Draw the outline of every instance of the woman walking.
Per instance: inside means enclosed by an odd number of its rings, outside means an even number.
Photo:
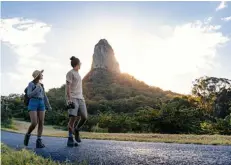
[[[24,145],[27,146],[28,146],[29,140],[32,132],[38,124],[37,139],[36,144],[36,148],[44,148],[45,146],[42,142],[41,136],[42,136],[44,122],[45,112],[46,109],[50,110],[52,109],[50,105],[49,101],[47,97],[42,83],[41,82],[42,78],[43,80],[43,71],[35,70],[32,75],[34,79],[33,80],[33,81],[29,83],[28,87],[26,89],[26,93],[29,99],[28,109],[30,117],[31,123],[30,127],[29,127],[24,139]]]

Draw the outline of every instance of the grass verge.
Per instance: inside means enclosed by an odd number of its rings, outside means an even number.
[[[23,149],[19,151],[14,150],[8,147],[2,143],[1,144],[1,161],[2,165],[70,165],[72,164],[67,162],[61,163],[57,162],[50,159],[46,159],[42,157],[37,155],[31,151],[30,151]],[[88,163],[84,162],[82,163],[78,164],[80,165],[85,165]]]
[[[231,145],[231,136],[223,135],[204,135],[182,134],[155,134],[151,133],[147,134],[125,133],[101,133],[85,132],[81,132],[81,138],[86,139],[110,140],[125,141],[129,141],[150,142],[160,142],[171,143],[192,144],[202,144],[221,145]],[[56,129],[52,126],[45,126],[44,129],[43,135],[47,136],[62,137],[67,137],[67,131]],[[2,128],[2,130],[11,131],[9,132],[25,133],[30,124],[31,123],[20,121],[14,120],[14,127],[16,127],[16,130],[8,128]],[[35,136],[37,132],[36,128],[33,133]]]

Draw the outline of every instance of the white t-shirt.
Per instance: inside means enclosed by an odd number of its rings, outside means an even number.
[[[79,71],[76,71],[73,69],[69,71],[66,76],[66,81],[70,83],[70,96],[71,98],[84,99],[82,92],[82,81],[81,77],[78,72]]]

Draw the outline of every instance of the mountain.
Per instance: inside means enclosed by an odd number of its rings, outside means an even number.
[[[101,39],[95,46],[91,70],[88,73],[83,79],[83,90],[86,100],[97,103],[107,104],[108,107],[115,107],[111,110],[118,112],[118,111],[127,112],[128,108],[124,111],[124,106],[112,106],[111,104],[112,102],[118,105],[128,105],[128,103],[134,104],[129,107],[133,109],[135,107],[146,106],[150,106],[154,108],[158,108],[159,103],[170,99],[176,96],[181,95],[170,91],[165,91],[157,87],[153,87],[148,85],[143,82],[136,79],[132,76],[126,73],[121,73],[120,71],[119,64],[116,59],[113,49],[106,39]]]
[[[170,91],[165,91],[157,87],[153,87],[148,85],[143,82],[136,79],[132,76],[126,73],[121,73],[120,71],[119,64],[116,59],[113,49],[106,39],[101,39],[95,46],[91,68],[91,69],[83,79],[83,93],[87,103],[88,112],[91,114],[94,114],[98,111],[104,111],[125,112],[123,113],[134,112],[138,108],[148,106],[156,109],[160,109],[160,104],[176,96],[180,96],[181,95]],[[64,93],[65,85],[60,88],[52,89],[48,92],[49,98],[56,98],[55,105],[61,106],[61,100],[64,100]],[[57,101],[57,95],[59,99]]]
[[[114,52],[111,46],[106,39],[101,39],[95,46],[94,50],[93,59],[91,70],[97,69],[99,68],[108,70],[113,72],[120,73],[119,63],[117,61],[115,57]]]

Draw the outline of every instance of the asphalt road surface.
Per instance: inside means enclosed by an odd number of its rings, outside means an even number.
[[[69,161],[74,163],[79,162],[86,160],[91,165],[160,165],[158,164],[165,165],[231,165],[231,146],[202,145],[183,144],[161,143],[139,142],[118,141],[100,140],[88,140],[83,139],[81,144],[79,146],[71,148],[67,147],[66,144],[67,138],[43,137],[43,140],[47,148],[40,149],[36,149],[35,146],[36,136],[32,136],[28,147],[27,148],[31,150],[44,157],[50,157],[54,160],[60,161],[61,162],[65,161]],[[24,148],[23,141],[24,135],[20,134],[1,131],[1,141],[7,145],[13,148],[19,149]]]

